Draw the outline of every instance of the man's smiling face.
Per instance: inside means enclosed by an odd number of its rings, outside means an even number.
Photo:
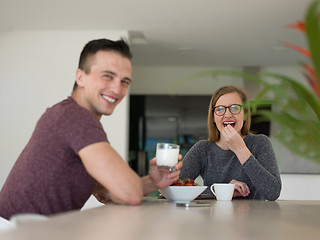
[[[82,96],[80,104],[81,105],[93,113],[99,118],[103,115],[111,115],[115,108],[127,94],[128,88],[131,82],[131,76],[132,68],[130,60],[128,58],[124,57],[118,53],[111,51],[98,51],[92,58],[90,72],[86,73],[82,70],[78,69],[77,74],[77,82],[82,92]]]

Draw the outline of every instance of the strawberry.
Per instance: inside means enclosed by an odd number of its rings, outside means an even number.
[[[184,184],[185,184],[189,183],[194,184],[194,180],[189,178],[185,178],[187,179],[184,179]]]
[[[194,180],[190,178],[187,178],[183,180],[181,179],[179,179],[172,183],[171,186],[199,186],[199,184],[194,182]]]
[[[182,180],[180,179],[177,180],[170,185],[172,186],[183,186],[184,184]]]

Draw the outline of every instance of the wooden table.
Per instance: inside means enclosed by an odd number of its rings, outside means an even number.
[[[305,240],[320,239],[320,201],[273,201],[234,200],[228,202],[212,200],[201,200],[201,202],[210,203],[208,207],[180,207],[164,199],[150,198],[145,198],[140,206],[127,206],[111,204],[93,209],[56,215],[46,221],[22,225],[14,230],[0,234],[0,239],[11,240],[23,239],[42,240],[73,239],[71,240],[93,239],[154,240],[160,239],[164,240],[179,239],[183,240],[214,239],[235,239],[239,240],[262,239],[301,239]]]

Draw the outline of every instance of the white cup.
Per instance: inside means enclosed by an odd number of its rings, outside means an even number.
[[[232,200],[234,190],[235,186],[235,184],[221,183],[213,183],[210,188],[212,193],[215,195],[217,200],[225,201],[229,201]]]
[[[157,143],[156,155],[156,159],[157,167],[160,169],[170,171],[175,171],[175,165],[176,165],[178,161],[179,151],[180,146],[175,144],[167,143]]]

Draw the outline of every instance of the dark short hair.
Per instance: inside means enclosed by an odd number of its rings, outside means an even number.
[[[216,103],[220,97],[228,93],[232,93],[234,92],[238,93],[244,105],[245,121],[241,130],[241,134],[245,136],[249,134],[250,134],[251,116],[250,107],[248,103],[248,96],[244,90],[240,88],[235,86],[230,85],[228,86],[224,86],[216,90],[216,91],[213,95],[210,102],[208,112],[208,125],[209,141],[214,142],[215,142],[219,141],[220,137],[220,133],[214,121],[213,122],[214,116],[213,110],[214,108]]]
[[[91,67],[91,63],[90,58],[95,55],[98,51],[112,51],[118,53],[122,56],[128,58],[130,61],[132,58],[132,54],[130,50],[129,45],[122,39],[115,41],[114,41],[107,39],[97,39],[95,40],[89,41],[84,47],[80,55],[79,61],[78,68],[82,70],[86,73],[90,73]],[[77,85],[76,81],[73,88],[74,91],[76,89]]]

